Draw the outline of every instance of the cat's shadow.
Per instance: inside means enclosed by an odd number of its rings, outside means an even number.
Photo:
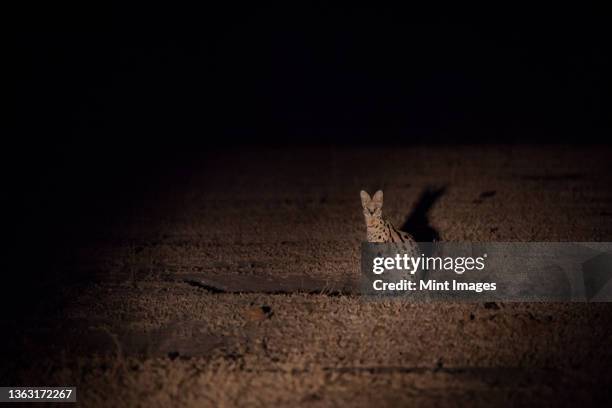
[[[411,234],[416,242],[432,242],[440,240],[439,231],[430,224],[429,215],[429,211],[447,190],[447,186],[437,187],[429,186],[424,189],[412,210],[406,218],[400,229]]]

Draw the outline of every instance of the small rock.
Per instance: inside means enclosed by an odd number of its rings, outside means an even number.
[[[372,335],[375,336],[384,336],[385,332],[385,327],[381,325],[376,325],[372,331]]]
[[[438,358],[437,362],[436,363],[434,368],[434,372],[440,371],[440,370],[444,369],[444,364],[442,358]]]
[[[261,306],[253,306],[248,309],[245,314],[248,319],[252,321],[262,321],[267,319],[271,317],[273,313],[271,307],[266,305]]]

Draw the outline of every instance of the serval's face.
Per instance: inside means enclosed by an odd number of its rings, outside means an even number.
[[[366,192],[362,190],[360,193],[364,216],[365,217],[366,225],[369,227],[373,226],[380,222],[382,218],[383,192],[380,190],[375,193],[373,197],[372,197]]]

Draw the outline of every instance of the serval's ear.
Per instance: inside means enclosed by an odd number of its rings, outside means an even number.
[[[370,196],[366,191],[362,190],[360,193],[360,194],[362,205],[365,209],[367,205],[371,200],[371,198]]]
[[[382,190],[378,190],[374,195],[372,199],[372,200],[376,205],[378,208],[382,208],[383,202],[383,192]]]

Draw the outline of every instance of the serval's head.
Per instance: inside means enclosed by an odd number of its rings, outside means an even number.
[[[367,192],[362,190],[360,193],[362,205],[366,223],[367,226],[372,226],[379,222],[382,218],[383,192],[379,190],[371,197]]]

